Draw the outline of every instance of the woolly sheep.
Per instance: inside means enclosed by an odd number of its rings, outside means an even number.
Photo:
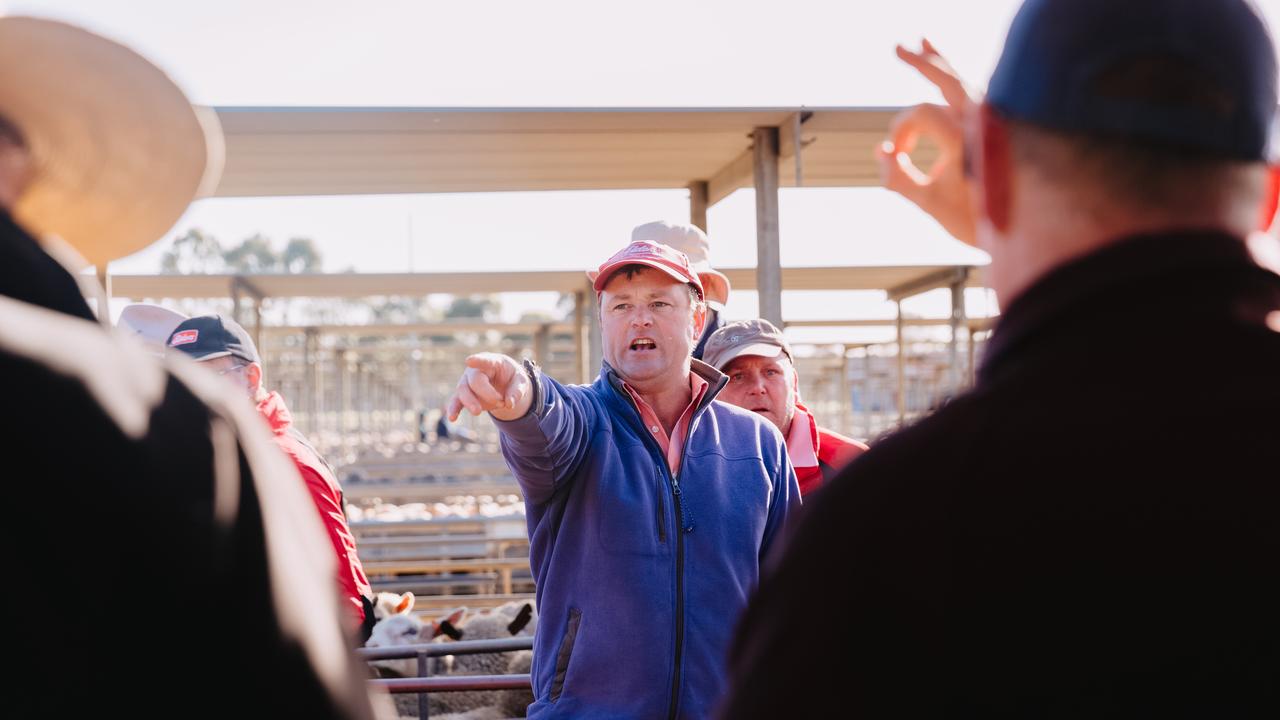
[[[533,632],[534,616],[533,606],[529,603],[513,602],[498,607],[486,613],[470,615],[457,627],[463,641],[509,638]],[[528,672],[531,664],[531,652],[489,653],[445,656],[432,659],[429,667],[432,675],[497,675]],[[429,700],[432,717],[437,713],[455,713],[480,708],[487,704],[499,707],[508,716],[523,717],[529,704],[534,701],[531,689],[499,691],[469,691],[431,694]],[[433,642],[451,642],[443,636]],[[512,670],[513,665],[524,669]],[[529,655],[527,662],[521,655]]]
[[[453,630],[465,614],[467,608],[460,608],[446,615],[431,621],[424,621],[412,615],[403,613],[391,615],[377,622],[364,646],[370,648],[389,647],[427,643],[442,633],[457,632]],[[371,665],[377,670],[380,676],[412,677],[417,675],[416,659],[376,660]]]

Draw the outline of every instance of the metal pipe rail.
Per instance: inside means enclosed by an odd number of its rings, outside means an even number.
[[[443,676],[431,677],[399,678],[378,679],[367,681],[373,685],[379,686],[391,693],[423,693],[449,691],[482,691],[516,689],[527,689],[531,687],[531,676],[527,674],[512,675]]]
[[[356,650],[357,656],[365,661],[416,658],[418,677],[376,679],[368,681],[371,686],[380,687],[391,693],[418,693],[418,718],[423,719],[429,718],[427,693],[453,691],[523,689],[532,687],[529,674],[504,675],[428,677],[428,658],[438,656],[526,650],[532,649],[533,637],[516,637],[503,639],[419,644],[381,648],[361,648]]]
[[[430,657],[515,651],[532,649],[533,638],[528,636],[501,639],[429,643],[376,648],[360,648],[356,650],[357,656],[363,660],[411,659],[419,656]]]

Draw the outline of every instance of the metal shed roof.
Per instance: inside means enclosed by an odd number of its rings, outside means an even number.
[[[561,270],[556,271],[492,272],[285,274],[240,276],[220,274],[196,275],[116,275],[111,278],[113,296],[132,298],[209,298],[229,296],[237,283],[245,291],[264,297],[286,298],[299,297],[354,298],[377,296],[411,296],[437,293],[466,295],[505,292],[554,292],[569,293],[589,289],[584,271]],[[782,269],[783,286],[788,290],[885,290],[892,296],[913,294],[937,287],[947,286],[963,273],[971,286],[978,284],[970,266],[938,265],[915,266],[795,267]],[[722,270],[729,278],[735,290],[756,290],[755,268],[731,268]]]
[[[781,185],[825,186],[864,186],[878,183],[872,148],[885,137],[894,108],[346,108],[271,108],[225,107],[216,109],[226,137],[227,157],[217,196],[259,196],[557,190],[684,188],[695,182],[707,182],[707,204],[713,204],[735,190],[752,184],[751,132],[757,127],[778,127]],[[794,162],[799,147],[801,163]]]

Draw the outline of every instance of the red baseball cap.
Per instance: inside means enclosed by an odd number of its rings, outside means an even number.
[[[705,298],[704,288],[698,274],[692,270],[688,257],[684,253],[662,244],[646,241],[634,241],[610,258],[595,271],[588,271],[587,275],[592,282],[595,292],[600,293],[615,271],[628,265],[638,264],[660,270],[679,282],[693,285],[697,289],[699,296]]]

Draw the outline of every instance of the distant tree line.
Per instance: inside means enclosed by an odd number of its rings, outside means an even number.
[[[225,246],[213,235],[193,227],[175,238],[161,258],[161,273],[169,274],[292,274],[321,272],[323,259],[319,250],[310,238],[292,237],[281,249],[277,249],[269,238],[257,233],[235,245]],[[501,316],[501,306],[497,297],[489,295],[455,296],[443,311],[430,305],[425,297],[399,297],[371,298],[367,301],[340,299],[275,299],[271,301],[276,311],[267,313],[276,323],[309,324],[413,323],[455,319],[496,320]],[[202,301],[181,302],[186,312],[224,311],[217,302],[212,308]]]

